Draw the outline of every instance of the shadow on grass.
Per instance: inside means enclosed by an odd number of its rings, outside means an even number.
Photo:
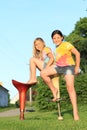
[[[68,110],[65,110],[61,111],[61,115],[63,116],[69,114],[69,115],[73,115],[72,110],[72,109]],[[56,112],[54,114],[58,115],[60,113]]]
[[[39,117],[26,117],[25,120],[41,120],[41,118]]]

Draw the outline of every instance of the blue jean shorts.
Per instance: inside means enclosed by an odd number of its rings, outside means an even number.
[[[44,64],[43,69],[46,67],[47,63],[45,61]]]
[[[75,71],[74,70],[75,66],[74,65],[70,66],[66,66],[62,67],[55,65],[55,67],[54,67],[56,70],[58,74],[68,75],[69,74],[74,75]]]

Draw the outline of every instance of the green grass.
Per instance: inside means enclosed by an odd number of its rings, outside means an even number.
[[[0,112],[3,112],[11,109],[15,109],[15,105],[11,105],[8,107],[0,107]]]
[[[62,114],[64,119],[63,121],[59,121],[58,118],[57,111],[45,112],[37,112],[39,111],[31,112],[25,112],[25,120],[21,121],[20,119],[19,121],[19,116],[13,117],[0,117],[0,130],[87,130],[87,105],[83,105],[81,106],[80,104],[79,109],[80,120],[78,121],[74,121],[72,115],[72,110],[70,109],[62,109]]]

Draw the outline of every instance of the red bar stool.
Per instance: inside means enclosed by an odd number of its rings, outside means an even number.
[[[26,94],[27,90],[31,87],[31,85],[24,83],[19,82],[15,80],[12,80],[13,85],[16,87],[19,93],[19,97],[20,107],[20,120],[24,120],[24,114],[25,108]]]

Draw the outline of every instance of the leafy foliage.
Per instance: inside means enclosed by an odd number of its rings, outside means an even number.
[[[80,104],[87,104],[87,86],[86,88],[87,84],[87,73],[85,74],[83,74],[76,77],[75,81],[75,85],[78,98],[79,105]]]
[[[44,84],[43,80],[39,77],[38,76],[38,81],[39,81],[38,85],[36,87],[37,92],[36,101],[36,106],[37,106],[39,110],[43,110],[47,111],[45,110],[50,110],[57,109],[57,102],[50,102],[50,101],[52,98],[52,94],[50,90],[47,86],[47,85]],[[77,75],[75,78],[75,87],[77,95],[77,98],[78,104],[87,104],[87,86],[86,88],[87,84],[87,74],[80,74],[82,75]],[[64,81],[63,77],[60,77],[60,91],[62,100],[61,103],[62,108],[69,107],[71,107],[71,103],[69,97],[66,87],[65,81]]]
[[[87,17],[83,17],[85,18],[80,18],[79,22],[78,20],[77,23],[75,25],[75,29],[67,36],[65,37],[65,41],[66,40],[72,43],[73,45],[74,43],[74,45],[79,51],[81,55],[81,69],[85,72],[87,73]]]
[[[36,101],[36,105],[39,109],[40,110],[46,110],[44,111],[48,110],[52,110],[54,107],[56,110],[56,103],[52,103],[51,101],[52,97],[52,94],[49,88],[48,87],[39,76],[38,79],[38,83],[36,87],[37,92]]]
[[[82,37],[87,38],[87,17],[83,17],[85,18],[80,18],[79,22],[78,20],[75,26],[75,32],[81,36]]]

